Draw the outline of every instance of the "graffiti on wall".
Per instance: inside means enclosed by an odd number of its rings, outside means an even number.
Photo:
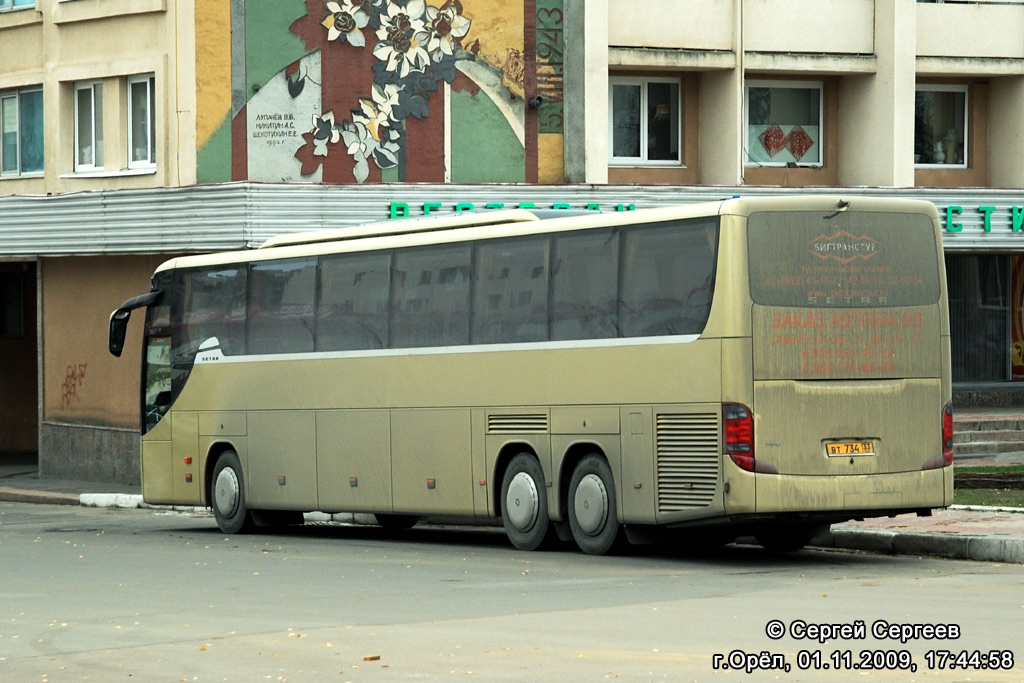
[[[78,401],[78,390],[84,382],[86,372],[87,364],[83,363],[69,364],[66,370],[66,375],[62,385],[62,398],[61,402],[62,408],[66,408],[74,401]]]

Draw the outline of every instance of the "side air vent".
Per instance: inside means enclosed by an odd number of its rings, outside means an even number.
[[[660,512],[673,512],[708,506],[711,502],[718,484],[720,459],[718,415],[714,413],[692,414],[660,414],[656,416],[658,508]]]
[[[548,431],[548,418],[545,413],[539,414],[489,414],[487,420],[487,433],[543,433]]]

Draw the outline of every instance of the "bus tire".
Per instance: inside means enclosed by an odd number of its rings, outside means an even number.
[[[568,511],[570,526],[575,542],[584,553],[599,555],[608,553],[620,541],[621,527],[617,518],[616,495],[612,471],[607,462],[602,456],[592,454],[583,458],[573,472],[569,486]]]
[[[418,523],[419,519],[418,516],[387,513],[376,513],[374,516],[377,524],[386,530],[392,531],[405,530],[410,529]]]
[[[501,498],[502,521],[508,538],[517,549],[531,551],[542,547],[550,540],[553,530],[548,511],[547,491],[543,471],[537,459],[531,453],[520,453],[513,457],[505,471],[502,481]]]
[[[755,534],[755,539],[767,552],[778,553],[792,552],[802,549],[817,535],[828,529],[828,525],[824,525],[812,523],[801,523],[797,524],[785,524],[763,528]]]
[[[240,533],[247,533],[253,529],[254,523],[245,500],[245,489],[242,468],[237,454],[229,449],[220,455],[213,470],[211,502],[218,527],[225,533],[231,534]]]

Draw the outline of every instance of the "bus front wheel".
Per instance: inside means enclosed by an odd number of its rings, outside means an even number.
[[[244,482],[241,465],[236,452],[228,450],[224,452],[217,461],[213,473],[213,487],[211,500],[215,518],[219,528],[226,534],[243,533],[250,531],[253,526],[252,516],[246,504]]]
[[[617,519],[615,486],[612,472],[606,460],[599,455],[591,454],[582,459],[574,470],[569,486],[568,509],[570,527],[574,540],[582,551],[588,554],[602,555],[608,552],[619,542],[621,527]]]
[[[548,511],[547,492],[543,471],[537,459],[531,453],[521,453],[512,458],[502,480],[501,507],[503,524],[508,537],[515,547],[522,550],[535,550],[543,546],[552,538],[553,530]]]

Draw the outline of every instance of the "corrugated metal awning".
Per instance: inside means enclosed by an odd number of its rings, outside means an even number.
[[[701,186],[579,185],[468,185],[390,184],[366,185],[268,184],[243,182],[154,189],[87,192],[48,196],[0,196],[0,258],[103,254],[201,253],[254,247],[273,236],[325,228],[336,228],[389,219],[395,214],[450,213],[470,205],[477,209],[501,204],[510,209],[524,202],[540,208],[598,208],[607,211],[719,200],[737,195],[754,196],[817,194],[884,196],[923,199],[936,203],[945,227],[943,237],[946,250],[1024,251],[1024,191],[984,189],[798,188]]]

